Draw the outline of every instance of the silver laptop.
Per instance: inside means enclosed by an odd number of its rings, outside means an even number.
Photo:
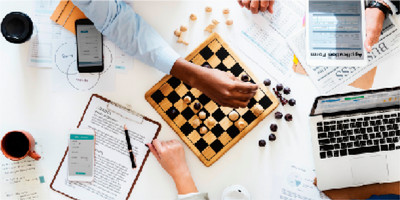
[[[313,148],[313,154],[318,182],[318,189],[324,190],[357,186],[376,183],[396,182],[400,180],[400,87],[390,88],[351,93],[317,97],[310,114],[311,131]]]

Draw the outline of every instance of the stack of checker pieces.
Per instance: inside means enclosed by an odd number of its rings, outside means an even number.
[[[172,128],[204,164],[209,167],[259,123],[263,119],[278,106],[279,102],[265,86],[259,83],[259,89],[246,108],[235,109],[227,107],[220,106],[198,90],[189,86],[178,79],[170,75],[166,75],[151,89],[146,93],[145,98],[152,106]],[[249,82],[256,83],[254,76],[250,71],[238,58],[217,33],[213,33],[202,44],[186,57],[186,60],[198,65],[203,66],[209,65],[213,68],[228,72],[239,78],[243,75],[248,75],[250,78]],[[202,111],[206,112],[206,118],[201,121],[201,125],[197,126],[194,121],[199,119],[198,113]],[[231,121],[227,115],[234,110],[240,115],[239,119],[235,121]],[[204,134],[200,134],[200,127],[206,126],[208,131]],[[185,103],[184,98],[188,96],[192,99],[190,103]],[[200,103],[201,108],[197,109],[193,108],[195,103]],[[256,112],[255,109],[260,106],[264,109],[260,112]],[[239,121],[243,124],[244,121],[245,126],[238,126]],[[216,123],[206,123],[210,120]]]

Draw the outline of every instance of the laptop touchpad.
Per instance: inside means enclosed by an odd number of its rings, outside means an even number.
[[[388,180],[388,175],[387,160],[386,155],[373,155],[369,156],[366,156],[354,158],[350,160],[352,170],[353,180],[354,184],[365,184],[378,183],[382,181]]]

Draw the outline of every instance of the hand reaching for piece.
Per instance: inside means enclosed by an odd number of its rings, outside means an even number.
[[[215,69],[211,69],[199,66],[182,59],[178,59],[175,64],[171,71],[172,75],[180,79],[191,86],[198,89],[217,103],[222,106],[227,106],[235,108],[242,107],[246,107],[250,100],[255,94],[259,86],[248,82],[244,82],[233,76],[232,74]]]
[[[189,170],[185,159],[185,155],[183,147],[177,140],[164,141],[160,141],[156,139],[151,144],[147,144],[150,150],[157,160],[168,174],[172,177],[176,185],[177,191],[178,189],[178,194],[183,194],[194,193],[198,192]]]
[[[214,100],[219,104],[223,106],[227,106],[235,108],[240,107],[246,107],[250,100],[255,94],[258,88],[257,85],[242,81],[237,78],[231,74],[226,72],[221,71],[217,69],[212,69],[204,68],[203,75],[198,77],[198,79],[194,82],[193,87],[195,87],[204,93],[209,97]]]
[[[253,14],[257,14],[259,12],[264,12],[268,10],[272,15],[273,11],[274,0],[238,0],[238,2],[241,7],[245,7],[250,10]]]
[[[385,21],[385,16],[383,12],[377,8],[367,8],[365,13],[366,17],[366,39],[364,43],[364,46],[368,52],[372,52],[372,46],[378,42],[380,37],[383,25],[384,19]]]

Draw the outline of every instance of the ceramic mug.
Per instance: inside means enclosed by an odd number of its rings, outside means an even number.
[[[31,19],[27,14],[20,12],[11,12],[5,16],[1,23],[1,31],[3,35],[6,40],[12,43],[19,44],[23,43],[29,40],[33,34],[34,27],[33,23]]]
[[[31,134],[25,131],[24,131],[18,130],[20,131],[11,131],[5,134],[2,139],[1,142],[1,150],[6,157],[11,160],[16,161],[20,160],[26,157],[27,156],[29,156],[36,160],[40,160],[41,156],[35,152],[34,147],[35,147],[35,143],[34,139]]]

